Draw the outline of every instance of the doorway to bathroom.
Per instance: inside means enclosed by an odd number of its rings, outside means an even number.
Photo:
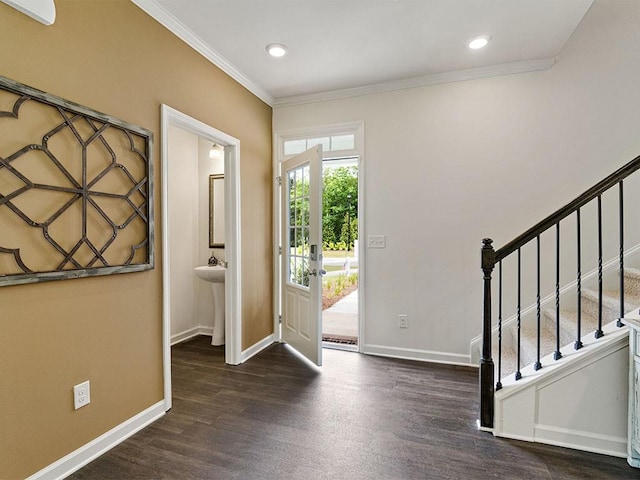
[[[162,105],[161,153],[162,157],[162,197],[163,339],[163,356],[165,391],[165,407],[171,408],[171,345],[197,335],[211,335],[215,329],[213,290],[215,284],[203,280],[198,268],[207,266],[211,257],[215,256],[226,265],[221,296],[225,299],[223,314],[225,363],[241,364],[241,283],[239,209],[239,140],[167,106]],[[224,217],[223,225],[217,222],[217,230],[213,230],[213,202],[216,197],[223,206],[215,215]],[[214,192],[215,180],[223,179]],[[213,150],[217,150],[220,158],[214,159]]]

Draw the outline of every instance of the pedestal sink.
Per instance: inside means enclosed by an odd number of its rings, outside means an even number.
[[[212,345],[224,345],[225,341],[225,284],[225,268],[222,266],[199,266],[194,269],[196,275],[201,279],[210,282],[213,294],[213,324]]]

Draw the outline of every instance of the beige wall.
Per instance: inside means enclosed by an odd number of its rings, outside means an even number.
[[[241,151],[243,298],[243,349],[272,333],[271,130],[271,108],[209,63],[127,0],[74,1],[58,0],[56,24],[46,27],[0,3],[0,74],[26,84],[154,131],[155,138],[156,234],[157,263],[154,271],[0,288],[0,479],[22,478],[32,474],[162,399],[161,285],[160,210],[160,103],[165,103],[241,140]],[[77,411],[73,410],[72,385],[90,379],[92,404]]]

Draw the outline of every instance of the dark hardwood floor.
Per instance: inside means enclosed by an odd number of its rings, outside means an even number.
[[[385,479],[542,479],[640,479],[640,472],[632,468],[622,459],[537,444],[500,439],[477,430],[477,369],[381,358],[334,350],[324,350],[324,367],[317,369],[302,361],[284,345],[274,345],[241,366],[225,366],[222,348],[209,346],[209,337],[200,337],[173,347],[173,408],[167,415],[69,477],[75,480],[126,479],[244,479],[248,480]]]

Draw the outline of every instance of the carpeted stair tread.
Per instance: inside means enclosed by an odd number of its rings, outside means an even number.
[[[526,365],[533,363],[537,360],[537,329],[535,325],[523,328],[521,334],[521,357],[522,365]],[[555,330],[551,330],[544,322],[541,322],[540,341],[540,358],[541,358],[554,351],[556,346],[555,337]]]
[[[574,311],[560,310],[560,345],[573,344],[577,336],[577,312]],[[598,322],[597,318],[591,315],[583,309],[581,316],[581,336],[592,334],[596,330]],[[543,312],[544,318],[544,322],[546,329],[552,332],[553,341],[555,342],[556,321],[555,314],[555,310],[548,309]]]
[[[603,325],[620,318],[620,305],[619,290],[607,290],[603,292]],[[597,290],[586,289],[582,293],[582,310],[597,318],[598,312],[599,295]],[[640,303],[640,292],[634,288],[628,288],[627,282],[625,285],[624,312],[629,312],[635,309]]]
[[[497,348],[495,348],[493,353],[492,353],[495,366],[495,379],[503,378],[515,372],[516,368],[517,356],[515,348],[509,345],[505,345],[507,346],[503,346],[501,359],[498,355]],[[501,362],[500,369],[500,377],[498,374],[498,364],[499,360]]]
[[[598,326],[599,294],[597,290],[582,288],[581,293],[581,339],[593,335]],[[513,324],[504,333],[502,345],[501,372],[501,378],[509,377],[516,371],[517,357],[516,345],[517,341],[517,325]],[[540,359],[556,350],[556,316],[555,307],[542,311]],[[560,340],[561,352],[573,349],[577,335],[577,313],[574,305],[572,310],[564,309],[560,311]],[[625,292],[624,305],[625,313],[640,307],[640,269],[630,268],[624,268],[625,279],[624,288]],[[521,369],[537,360],[537,326],[533,325],[522,325],[520,342],[521,348],[520,357],[520,365]],[[602,326],[620,318],[620,305],[619,290],[604,290],[602,297]],[[498,359],[497,344],[494,343],[493,359],[496,364],[496,376]]]
[[[640,282],[640,269],[636,268],[629,267],[625,267],[624,272],[624,274],[625,278],[626,278]]]

